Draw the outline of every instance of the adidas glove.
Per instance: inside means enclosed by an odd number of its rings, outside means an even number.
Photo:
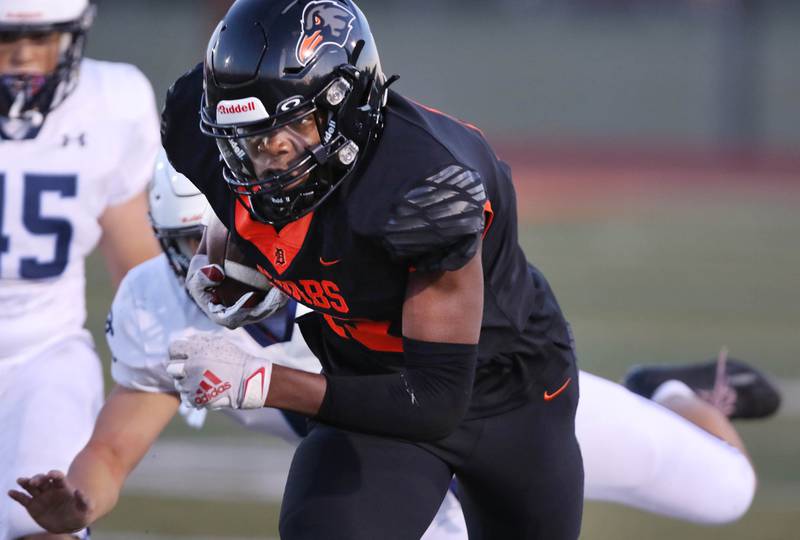
[[[198,335],[189,340],[177,340],[170,344],[167,371],[173,378],[176,390],[180,393],[182,402],[195,408],[219,409],[225,407],[237,409],[263,408],[268,393],[272,369],[272,362],[246,353],[224,338],[218,336]]]
[[[235,304],[227,307],[214,301],[211,289],[221,284],[225,277],[223,269],[218,264],[210,264],[206,254],[197,254],[191,259],[185,286],[190,295],[203,312],[215,323],[233,329],[259,321],[271,315],[285,305],[289,298],[278,289],[273,287],[267,293],[264,299],[254,306],[244,307],[255,293],[249,292],[241,296]]]

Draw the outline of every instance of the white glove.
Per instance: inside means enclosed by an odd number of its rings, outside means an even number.
[[[272,362],[246,353],[229,341],[219,336],[197,335],[190,340],[176,340],[169,345],[169,360],[167,364],[167,372],[173,377],[176,390],[180,393],[183,403],[198,409],[202,408],[217,409],[225,407],[236,409],[247,409],[263,407],[268,394],[272,370]]]
[[[241,296],[234,305],[227,306],[214,302],[214,296],[210,289],[221,284],[225,277],[223,269],[218,264],[210,264],[206,254],[196,254],[191,260],[185,284],[186,289],[195,302],[212,322],[232,329],[256,322],[270,316],[286,304],[288,297],[275,287],[270,289],[263,300],[253,307],[243,307],[256,292],[249,292]]]

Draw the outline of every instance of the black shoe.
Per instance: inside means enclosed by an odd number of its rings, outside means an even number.
[[[778,389],[763,373],[740,360],[727,357],[727,351],[723,348],[718,359],[699,364],[650,366],[646,365],[633,366],[624,376],[623,385],[634,393],[650,398],[658,386],[667,381],[673,379],[681,381],[694,390],[701,398],[715,406],[732,419],[751,419],[768,417],[776,412],[779,407],[781,399]]]

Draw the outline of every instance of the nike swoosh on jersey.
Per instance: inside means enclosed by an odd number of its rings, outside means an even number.
[[[568,386],[571,382],[571,378],[567,378],[567,380],[557,390],[552,393],[548,393],[545,389],[543,397],[545,401],[549,401],[555,398],[563,392]]]

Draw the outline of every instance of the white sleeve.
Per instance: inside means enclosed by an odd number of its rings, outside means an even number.
[[[113,206],[121,204],[144,191],[151,178],[158,150],[160,146],[160,129],[154,93],[150,82],[138,68],[127,64],[113,64],[107,75],[114,80],[104,82],[115,89],[114,100],[116,104],[114,111],[120,115],[119,136],[124,146],[115,169],[116,177],[108,179],[111,187],[108,197],[107,206]]]
[[[137,303],[130,272],[122,281],[112,304],[106,326],[106,339],[112,354],[111,376],[116,383],[132,389],[149,392],[174,392],[174,386],[164,367],[164,362],[167,352],[165,347],[160,355],[156,351],[161,348],[146,347],[145,338],[140,325],[140,307]]]

